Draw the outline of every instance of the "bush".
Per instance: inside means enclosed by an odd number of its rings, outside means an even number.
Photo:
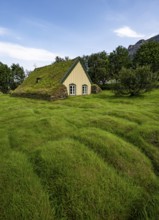
[[[120,71],[118,80],[114,87],[114,91],[116,95],[128,95],[133,96],[141,94],[149,91],[156,87],[157,83],[158,75],[158,73],[152,73],[149,66],[145,66],[141,67],[137,67],[136,69],[128,69],[124,68]]]
[[[115,83],[108,83],[110,84],[106,83],[108,84],[101,85],[101,89],[104,90],[113,90],[113,89],[115,85]]]
[[[91,87],[91,93],[96,94],[102,91],[102,90],[97,84],[93,84]]]

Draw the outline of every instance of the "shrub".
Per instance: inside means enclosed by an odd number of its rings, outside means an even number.
[[[113,89],[115,85],[115,83],[108,83],[110,84],[106,83],[108,84],[101,85],[101,89],[104,90],[113,90]]]
[[[102,91],[102,90],[97,84],[93,84],[91,87],[91,93],[96,94]]]
[[[128,95],[132,96],[139,95],[139,94],[147,92],[151,90],[156,87],[158,77],[158,73],[152,73],[149,66],[145,66],[141,67],[137,67],[136,69],[128,69],[124,68],[120,71],[118,79],[116,84],[114,87],[114,91],[116,95]]]

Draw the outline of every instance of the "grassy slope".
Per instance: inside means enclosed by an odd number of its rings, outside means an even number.
[[[36,100],[15,98],[3,95],[0,95],[0,129],[1,189],[0,219],[6,220],[23,219],[43,219],[47,220],[56,219],[82,219],[100,220],[103,219],[117,220],[132,219],[151,219],[157,220],[159,215],[159,103],[159,89],[143,96],[135,98],[116,98],[109,92],[103,92],[97,95],[81,97],[74,97],[61,101],[51,102]]]

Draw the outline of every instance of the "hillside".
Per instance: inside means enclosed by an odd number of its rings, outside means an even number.
[[[152,41],[159,42],[159,35],[157,35],[155,36],[150,38],[146,40],[143,39],[138,41],[136,44],[132,45],[131,44],[128,48],[128,52],[130,56],[136,55],[135,54],[142,44],[143,44],[147,42]]]
[[[112,93],[107,91],[94,95],[78,97],[69,97],[68,99],[51,102],[39,100],[11,97],[7,95],[0,94],[0,158],[1,162],[0,171],[0,184],[1,204],[0,219],[7,220],[31,219],[38,220],[89,220],[143,220],[147,219],[152,220],[158,220],[159,212],[159,106],[158,98],[159,96],[159,90],[156,90],[143,96],[131,98],[127,97],[122,98],[114,97]]]

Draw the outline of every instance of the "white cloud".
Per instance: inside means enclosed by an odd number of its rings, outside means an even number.
[[[0,62],[7,64],[9,66],[13,64],[11,63],[18,63],[25,69],[32,70],[36,67],[39,67],[51,64],[55,59],[56,56],[63,56],[60,54],[55,54],[47,50],[43,49],[27,47],[17,44],[5,42],[0,41]]]
[[[1,27],[0,28],[0,36],[8,35],[9,32],[8,29]]]
[[[122,37],[137,38],[141,38],[145,36],[145,35],[138,33],[130,28],[131,27],[125,26],[124,27],[114,30],[114,32],[118,35],[116,36]]]
[[[0,56],[8,56],[8,57],[20,60],[29,61],[46,61],[50,62],[54,60],[57,55],[49,51],[42,49],[33,48],[29,47],[22,46],[22,45],[5,42],[0,42]]]

